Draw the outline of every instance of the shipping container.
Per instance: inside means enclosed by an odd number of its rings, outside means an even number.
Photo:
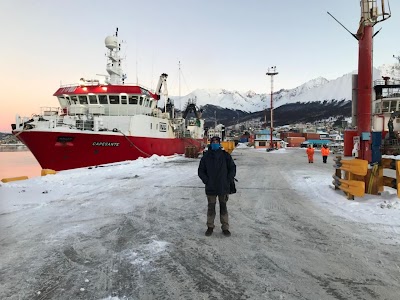
[[[284,140],[288,137],[302,137],[302,133],[294,132],[282,132],[280,133],[280,137],[283,141]]]
[[[254,135],[250,135],[249,139],[249,143],[254,143]]]
[[[286,146],[291,147],[301,147],[301,143],[290,143]]]
[[[314,133],[304,133],[303,136],[304,136],[306,140],[319,140],[320,138],[320,134]]]
[[[290,137],[302,137],[302,133],[296,132],[287,132],[287,135],[285,136]]]
[[[287,137],[286,140],[286,142],[291,143],[301,143],[305,141],[305,138],[303,137]]]

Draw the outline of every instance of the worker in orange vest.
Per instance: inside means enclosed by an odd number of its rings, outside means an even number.
[[[308,157],[308,161],[309,163],[313,163],[314,147],[313,149],[311,144],[309,145],[308,146],[308,147],[306,151]]]
[[[326,144],[325,144],[321,150],[322,157],[323,159],[323,163],[327,163],[327,158],[330,152],[330,151]]]

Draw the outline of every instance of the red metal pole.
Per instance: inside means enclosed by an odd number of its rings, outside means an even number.
[[[358,73],[358,94],[357,117],[357,124],[358,134],[360,137],[360,149],[359,158],[371,162],[372,158],[371,147],[371,137],[367,140],[363,140],[362,132],[371,134],[371,114],[372,92],[372,47],[373,43],[372,39],[373,33],[373,29],[372,25],[366,25],[361,36],[359,36],[359,50]]]

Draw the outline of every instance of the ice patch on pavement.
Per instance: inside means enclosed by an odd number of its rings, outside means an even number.
[[[131,261],[129,262],[134,265],[138,265],[144,268],[149,266],[161,253],[165,251],[169,243],[165,241],[152,240],[149,244],[142,245],[133,251],[134,250],[128,250],[124,251],[123,255],[126,255],[127,259]]]

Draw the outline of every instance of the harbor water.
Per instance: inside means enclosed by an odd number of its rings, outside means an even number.
[[[14,147],[0,147],[0,180],[4,178],[16,177],[21,176],[27,176],[30,178],[34,177],[41,176],[41,167],[35,158],[30,151],[25,148],[21,149]]]

